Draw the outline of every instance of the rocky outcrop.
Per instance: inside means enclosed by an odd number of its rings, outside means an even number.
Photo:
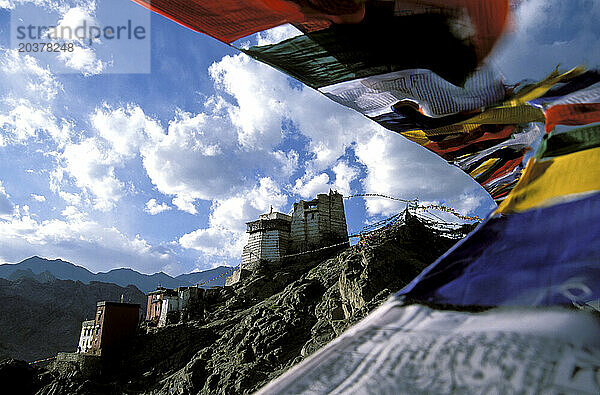
[[[276,264],[264,264],[234,286],[207,290],[200,309],[193,314],[186,314],[191,319],[171,324],[164,328],[150,328],[131,342],[114,361],[107,361],[107,368],[100,379],[88,382],[79,377],[56,377],[52,383],[43,388],[41,394],[112,392],[121,393],[182,394],[210,393],[219,394],[248,393],[256,390],[333,339],[402,287],[457,241],[427,227],[415,218],[409,217],[404,226],[394,226],[369,238],[367,242],[339,251],[321,251],[319,256],[304,255]]]

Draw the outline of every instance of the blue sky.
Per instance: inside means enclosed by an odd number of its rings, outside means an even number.
[[[445,204],[466,213],[484,216],[495,206],[485,192],[465,174],[424,149],[384,129],[267,66],[259,64],[218,41],[189,30],[126,1],[0,1],[0,262],[17,262],[32,255],[66,259],[97,272],[125,266],[146,273],[164,271],[174,275],[221,265],[236,265],[246,238],[243,225],[271,207],[287,213],[295,202],[335,188],[343,194],[370,192]],[[487,62],[509,82],[542,78],[558,64],[565,68],[583,63],[594,68],[600,61],[600,1],[531,0],[516,2],[513,26]],[[105,40],[63,56],[34,57],[11,49],[11,27],[16,15],[42,15],[56,23],[74,23],[83,19],[107,25],[128,14],[148,28],[148,35],[141,48],[111,46]],[[350,232],[359,230],[363,224],[400,211],[400,204],[380,199],[348,200],[346,209]],[[265,43],[291,33],[292,27],[282,27],[240,41]],[[145,71],[147,61],[150,73],[131,73],[131,68]]]

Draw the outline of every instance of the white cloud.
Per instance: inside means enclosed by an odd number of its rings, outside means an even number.
[[[53,100],[63,89],[63,85],[58,82],[53,74],[48,67],[42,67],[36,59],[29,55],[20,53],[15,49],[0,49],[0,69],[3,73],[5,78],[1,80],[2,85],[11,90],[19,93],[17,97],[36,102],[40,101],[45,102]]]
[[[106,69],[107,65],[106,63],[98,59],[95,52],[92,48],[78,45],[73,45],[73,51],[63,51],[59,53],[58,58],[63,61],[66,66],[81,73],[86,76],[100,74]]]
[[[301,177],[296,179],[292,191],[296,194],[302,197],[311,199],[319,193],[328,193],[330,189],[335,190],[346,196],[351,194],[351,189],[350,184],[359,174],[358,169],[349,165],[346,160],[341,160],[330,169],[335,175],[335,180],[331,180],[328,174],[324,172],[320,173],[315,173],[313,169],[307,169],[306,173]]]
[[[64,13],[56,25],[56,28],[49,31],[49,35],[52,40],[59,40],[72,44],[72,50],[59,52],[58,57],[67,67],[80,72],[86,76],[98,74],[102,73],[107,67],[107,63],[98,59],[94,50],[91,45],[99,45],[99,39],[95,38],[90,30],[91,26],[97,27],[99,24],[93,16],[94,8],[76,6],[69,9]]]
[[[57,97],[63,90],[62,84],[59,83],[47,67],[42,67],[36,59],[31,56],[13,50],[0,48],[0,70],[3,76],[0,80],[0,92],[2,99],[0,99],[0,146],[11,144],[22,144],[33,138],[39,138],[44,133],[48,135],[59,145],[67,141],[70,134],[70,123],[63,119],[57,119],[52,113],[52,109]]]
[[[196,114],[179,111],[170,123],[166,134],[157,134],[152,143],[143,145],[140,150],[146,172],[161,193],[174,196],[172,202],[178,209],[196,214],[195,199],[225,199],[253,186],[258,176],[268,176],[281,185],[289,182],[289,177],[299,169],[299,153],[294,149],[282,150],[277,148],[286,136],[281,124],[292,122],[300,133],[308,138],[309,161],[302,164],[318,176],[334,165],[357,140],[368,138],[379,127],[358,114],[342,107],[309,88],[299,89],[292,86],[285,75],[244,55],[226,56],[211,66],[209,72],[219,94],[208,98],[204,104],[204,111]],[[313,193],[312,183],[303,189],[304,194]],[[339,189],[348,189],[340,174]],[[129,137],[125,141],[136,141]]]
[[[280,150],[274,151],[273,154],[276,160],[281,164],[281,169],[280,167],[281,174],[287,177],[291,176],[298,168],[298,164],[299,156],[297,152],[293,149],[288,152],[284,152]]]
[[[153,141],[159,138],[163,135],[163,130],[159,123],[155,120],[145,115],[142,109],[138,106],[130,104],[123,108],[114,108],[104,103],[102,106],[96,109],[90,118],[92,126],[94,127],[98,135],[109,143],[112,151],[118,156],[119,160],[130,159],[138,154],[141,147],[148,141]]]
[[[155,248],[138,235],[129,238],[114,227],[107,227],[87,218],[87,216],[74,207],[69,206],[62,213],[66,220],[55,219],[42,221],[37,221],[30,216],[28,210],[23,207],[10,219],[0,220],[0,260],[7,262],[18,261],[33,254],[51,257],[59,257],[76,263],[95,271],[108,270],[117,267],[129,267],[145,273],[153,273],[169,267],[178,270],[177,262],[173,254],[161,247]]]
[[[63,191],[58,191],[59,196],[66,202],[71,205],[78,206],[82,204],[82,198],[80,194],[71,193]]]
[[[0,181],[0,218],[2,218],[13,213],[14,209],[14,206],[10,200],[9,201],[10,196],[6,191],[2,183],[2,181]]]
[[[178,195],[172,199],[172,204],[176,206],[180,210],[188,213],[193,215],[197,214],[197,210],[195,206],[194,202],[196,198],[182,195]]]
[[[268,66],[255,61],[241,54],[234,56],[225,56],[209,68],[209,73],[217,88],[232,96],[237,103],[227,107],[231,121],[238,129],[238,139],[240,144],[246,148],[260,148],[270,150],[277,146],[282,140],[282,121],[292,121],[299,131],[311,140],[308,149],[316,157],[313,163],[316,171],[324,170],[335,162],[353,142],[362,137],[370,135],[377,127],[363,116],[332,101],[310,88],[297,89],[290,84],[287,76]]]
[[[171,207],[169,206],[165,203],[164,202],[160,204],[157,203],[156,199],[153,198],[146,202],[144,211],[152,215],[155,215],[165,211],[171,210]]]
[[[325,173],[315,174],[312,172],[307,172],[304,176],[296,180],[295,184],[293,188],[293,192],[299,195],[304,198],[310,198],[314,197],[317,193],[324,193],[328,191],[330,187],[330,182],[329,176]]]
[[[230,105],[228,109],[230,120],[238,129],[238,139],[241,145],[248,148],[260,147],[269,149],[278,144],[282,137],[281,126],[282,117],[286,116],[287,111],[286,95],[290,93],[294,94],[285,81],[286,76],[273,69],[258,63],[243,55],[224,56],[219,62],[213,63],[209,69],[209,73],[217,88],[221,89],[235,98],[237,105]]]
[[[64,150],[60,157],[63,166],[60,171],[68,173],[75,181],[76,185],[94,196],[93,203],[95,208],[104,211],[113,208],[115,203],[122,197],[124,184],[116,178],[115,171],[115,165],[120,164],[120,158],[115,158],[114,154],[97,138],[88,138],[77,144],[68,144]]]
[[[77,207],[73,206],[67,206],[62,212],[61,210],[61,215],[70,221],[82,221],[88,219],[88,218],[87,214],[80,211]]]
[[[139,156],[139,150],[161,136],[163,132],[159,123],[145,115],[139,106],[129,105],[123,108],[113,108],[105,104],[98,108],[91,114],[90,121],[96,133],[93,137],[85,138],[78,142],[68,142],[59,154],[58,159],[60,164],[53,174],[54,189],[59,193],[62,198],[71,204],[78,205],[82,202],[80,197],[64,192],[62,188],[67,180],[65,174],[74,180],[76,186],[92,196],[94,208],[105,211],[113,208],[126,192],[126,184],[117,178],[116,169],[124,167],[126,162]]]
[[[277,162],[268,151],[261,149],[242,149],[237,142],[236,127],[229,122],[226,112],[221,107],[210,109],[208,113],[191,114],[180,111],[169,124],[167,134],[142,148],[143,163],[148,175],[159,191],[165,194],[174,195],[173,204],[185,211],[195,213],[194,200],[222,198],[236,193],[241,188],[246,188],[254,182],[253,178],[257,170],[263,168],[272,169]]]
[[[278,43],[286,39],[298,36],[302,34],[302,32],[290,24],[285,24],[257,33],[256,37],[257,41],[257,45],[266,45]]]
[[[514,15],[515,25],[514,32],[507,34],[494,52],[491,61],[497,64],[507,77],[509,81],[516,81],[526,78],[538,79],[549,73],[559,64],[565,68],[584,64],[591,67],[597,67],[600,63],[600,52],[597,44],[600,37],[600,29],[597,22],[600,18],[600,2],[596,1],[574,0],[526,0],[519,3]]]
[[[206,255],[211,256],[230,258],[236,258],[241,255],[241,250],[244,244],[244,240],[238,232],[233,232],[227,229],[221,228],[207,228],[197,230],[184,235],[178,240],[182,247],[199,251]]]
[[[53,115],[47,110],[33,107],[31,103],[24,99],[17,101],[5,100],[5,103],[12,107],[6,114],[0,114],[0,127],[3,131],[7,140],[13,143],[25,143],[28,139],[36,137],[39,131],[48,131],[50,135],[58,137],[61,133],[61,129],[56,125],[56,121]]]
[[[65,11],[56,25],[57,28],[49,29],[48,34],[49,38],[55,40],[75,41],[83,43],[88,43],[93,42],[95,38],[90,33],[89,26],[98,26],[98,23],[93,15],[95,9],[86,8],[75,6]]]
[[[351,182],[356,179],[359,174],[359,170],[354,167],[350,166],[346,161],[339,161],[332,169],[335,175],[335,181],[333,185],[333,189],[335,189],[342,194],[347,196],[352,193],[350,185]]]
[[[31,194],[30,197],[34,200],[38,202],[44,202],[46,201],[46,197],[42,195],[35,194]]]

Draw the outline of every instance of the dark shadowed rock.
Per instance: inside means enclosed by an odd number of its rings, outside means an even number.
[[[53,378],[50,373],[38,368],[31,366],[27,362],[13,359],[6,359],[0,362],[0,385],[3,394],[23,395],[30,394],[34,394],[43,386],[51,382]]]

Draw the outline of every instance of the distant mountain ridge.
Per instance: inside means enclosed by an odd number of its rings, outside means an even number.
[[[145,293],[155,290],[158,285],[168,288],[174,288],[182,286],[192,286],[200,282],[204,282],[227,272],[230,268],[223,265],[210,270],[185,274],[173,277],[161,272],[150,275],[140,273],[132,269],[126,268],[113,269],[107,272],[93,273],[85,268],[60,259],[49,260],[38,256],[34,256],[15,264],[0,264],[0,278],[11,280],[18,278],[37,276],[43,274],[46,278],[48,274],[60,280],[82,281],[85,285],[95,281],[115,284],[123,287],[132,284]],[[205,287],[225,285],[225,275],[205,285]]]

